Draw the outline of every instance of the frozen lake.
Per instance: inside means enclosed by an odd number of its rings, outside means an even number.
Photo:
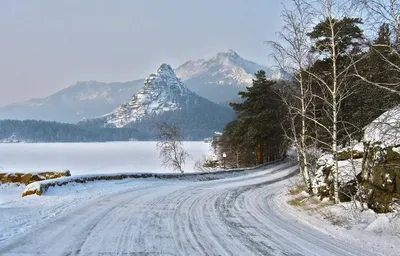
[[[159,157],[159,153],[156,147],[156,142],[110,142],[106,143],[60,143],[12,144],[0,144],[0,171],[11,172],[59,171],[69,169],[72,175],[83,174],[112,173],[123,172],[154,172],[161,173],[170,172],[172,171],[162,166]],[[195,162],[210,154],[210,144],[203,142],[185,142],[184,147],[190,155],[184,168],[185,172],[193,172]]]

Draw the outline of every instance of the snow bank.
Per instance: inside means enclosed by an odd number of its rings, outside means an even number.
[[[105,174],[101,174],[79,175],[37,182],[32,183],[27,186],[26,187],[22,195],[23,197],[36,194],[40,196],[45,192],[51,187],[63,186],[70,183],[84,183],[96,181],[114,180],[131,179],[147,179],[145,178],[161,179],[193,180],[203,181],[206,180],[213,180],[225,178],[228,176],[232,176],[239,173],[260,168],[260,167],[270,165],[281,161],[283,160],[279,160],[255,167],[247,168],[233,169],[221,170],[213,172],[200,172],[183,174],[175,173],[123,173]]]
[[[290,219],[294,218],[299,222],[310,227],[326,233],[335,238],[349,241],[355,244],[373,249],[379,255],[399,255],[398,247],[400,235],[400,216],[392,213],[382,214],[378,214],[371,210],[363,210],[356,208],[354,202],[346,202],[335,205],[326,200],[321,201],[305,193],[291,196],[287,188],[280,191],[273,199],[282,215],[286,216]],[[301,200],[301,204],[296,206],[288,204],[293,200],[297,201]]]
[[[8,202],[17,200],[21,198],[21,191],[23,191],[24,190],[26,186],[24,184],[12,183],[9,183],[5,184],[0,184],[0,205]]]

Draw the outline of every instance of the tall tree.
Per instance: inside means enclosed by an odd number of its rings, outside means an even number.
[[[238,93],[243,98],[243,103],[230,103],[237,114],[237,119],[226,126],[223,134],[220,140],[220,151],[230,151],[227,155],[227,162],[232,163],[236,162],[236,166],[247,166],[257,164],[257,152],[260,146],[264,150],[263,161],[270,161],[282,157],[286,149],[286,142],[282,127],[282,123],[285,119],[285,111],[281,100],[275,88],[276,82],[267,79],[265,71],[261,70],[255,74],[252,87],[247,87],[247,91]]]
[[[387,33],[390,29],[390,38],[393,40],[387,40],[387,38],[379,38],[379,41],[367,40],[370,47],[379,57],[393,73],[391,82],[382,77],[383,79],[374,80],[357,70],[357,77],[368,84],[397,95],[400,97],[400,81],[399,77],[400,73],[400,0],[353,0],[354,3],[363,10],[366,10],[368,15],[366,15],[369,21],[370,26],[368,27],[373,31],[377,23],[379,27],[379,33]],[[383,28],[381,24],[387,24]],[[389,56],[384,53],[390,53]]]
[[[362,31],[358,26],[362,20],[347,17],[341,15],[345,6],[338,6],[338,1],[330,0],[320,0],[315,8],[315,12],[321,14],[321,22],[308,34],[313,41],[312,51],[316,54],[318,60],[311,69],[307,70],[308,73],[319,87],[319,93],[314,96],[320,100],[322,105],[319,120],[314,120],[324,131],[328,136],[328,141],[321,141],[333,154],[335,161],[333,170],[334,182],[334,199],[337,204],[339,201],[339,169],[337,157],[338,153],[340,113],[342,104],[351,91],[349,87],[349,72],[354,64],[348,56],[358,54],[360,48],[360,41],[363,37]]]
[[[310,45],[310,41],[308,35],[312,18],[311,8],[308,3],[302,0],[292,0],[293,9],[284,8],[282,15],[284,26],[279,34],[280,42],[269,41],[267,42],[273,51],[272,57],[274,58],[280,68],[293,75],[294,81],[284,88],[281,92],[281,98],[287,108],[288,114],[288,125],[286,135],[296,149],[297,153],[297,159],[303,179],[310,193],[312,193],[311,177],[309,171],[308,154],[307,133],[308,127],[311,122],[306,118],[307,113],[311,105],[312,100],[310,88],[310,80],[305,71],[309,65]]]

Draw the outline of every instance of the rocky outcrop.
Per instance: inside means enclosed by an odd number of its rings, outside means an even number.
[[[339,197],[341,201],[349,201],[357,192],[357,184],[360,184],[361,180],[363,149],[362,144],[358,144],[353,147],[348,147],[339,151],[337,158],[338,158],[339,174]],[[317,170],[313,182],[313,192],[321,198],[319,199],[328,198],[333,199],[334,195],[333,171],[335,162],[332,154],[328,154],[326,153],[319,158],[317,162]]]
[[[18,183],[27,185],[34,182],[46,180],[59,178],[62,177],[67,177],[71,175],[69,170],[65,170],[67,171],[59,172],[48,172],[26,173],[18,173],[20,172],[12,173],[0,173],[0,184],[9,183]]]
[[[366,201],[369,207],[377,212],[382,213],[396,211],[400,211],[400,157],[399,148],[391,146],[384,148],[368,145],[366,148],[363,173],[362,172],[363,188],[365,189]]]
[[[338,155],[340,174],[340,200],[345,201],[351,199],[346,195],[356,195],[357,199],[367,204],[369,208],[379,213],[396,212],[400,212],[400,106],[384,113],[365,128],[364,133],[363,142],[351,148],[346,148],[340,151]],[[332,172],[334,164],[333,155],[327,154],[318,159],[318,170],[313,182],[314,188],[314,192],[322,198],[328,197],[333,198],[333,176]]]
[[[400,106],[384,113],[365,128],[364,143],[365,150],[362,176],[366,197],[366,201],[369,207],[380,213],[396,211],[400,211]]]

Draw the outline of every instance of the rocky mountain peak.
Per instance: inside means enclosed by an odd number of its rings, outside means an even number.
[[[144,84],[137,94],[134,95],[128,103],[121,106],[111,113],[107,115],[108,124],[117,127],[123,127],[129,123],[135,122],[154,114],[159,115],[165,112],[172,112],[184,108],[187,104],[188,98],[190,93],[187,88],[176,75],[171,66],[167,64],[161,64],[156,73],[152,73],[144,80]]]
[[[170,65],[164,63],[160,65],[157,71],[157,73],[159,76],[168,77],[176,77],[175,73]]]
[[[226,50],[228,51],[217,53],[217,58],[222,59],[239,59],[242,57],[238,55],[234,50],[230,49]]]
[[[165,88],[163,89],[163,87],[167,87],[171,89],[175,88],[175,90],[184,90],[185,88],[179,79],[170,65],[166,64],[161,64],[158,69],[157,73],[153,73],[148,76],[144,81],[144,85],[143,88],[152,88],[158,90],[166,90]]]

